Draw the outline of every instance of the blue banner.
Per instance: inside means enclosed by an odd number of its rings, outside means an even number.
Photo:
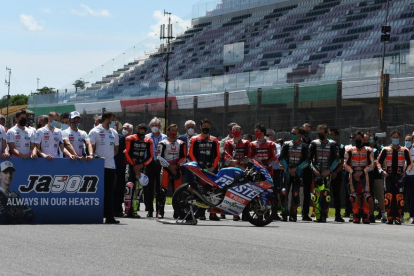
[[[65,159],[55,159],[51,161],[39,158],[38,160],[13,158],[8,160],[0,159],[0,224],[72,224],[103,223],[104,173],[104,159],[95,159],[90,162]]]

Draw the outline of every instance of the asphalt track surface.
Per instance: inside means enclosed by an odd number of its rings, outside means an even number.
[[[197,275],[366,275],[414,275],[414,225],[387,225],[379,223],[368,225],[354,225],[350,223],[334,223],[331,217],[326,224],[306,222],[275,222],[265,227],[255,227],[246,222],[233,222],[229,216],[224,221],[199,221],[198,226],[177,225],[172,217],[170,206],[162,223],[156,219],[121,219],[121,225],[31,225],[0,226],[1,232],[0,275]]]

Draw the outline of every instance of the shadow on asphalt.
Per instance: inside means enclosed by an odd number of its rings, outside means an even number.
[[[187,225],[190,226],[209,227],[257,227],[251,224],[236,225],[222,224],[199,224],[195,225]],[[167,225],[175,225],[179,226],[186,225],[188,224],[184,224],[176,223],[176,220],[172,219],[165,219],[161,220],[157,220],[157,222]],[[267,227],[277,228],[280,226],[277,226],[271,223],[271,224],[268,225],[264,227]]]

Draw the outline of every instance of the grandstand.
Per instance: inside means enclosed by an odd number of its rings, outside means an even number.
[[[191,27],[173,41],[173,54],[170,61],[170,94],[174,103],[179,97],[190,98],[183,104],[173,104],[173,109],[193,108],[191,95],[242,91],[237,103],[254,104],[249,91],[254,91],[258,87],[280,91],[284,87],[293,94],[293,84],[327,84],[329,88],[339,80],[351,82],[344,85],[344,97],[352,98],[361,95],[372,98],[377,96],[383,46],[381,42],[381,26],[385,24],[386,0],[222,0],[198,5],[193,8],[194,14]],[[92,113],[103,107],[111,108],[118,112],[125,108],[132,112],[144,109],[143,104],[152,104],[150,111],[158,104],[162,106],[162,97],[165,85],[165,57],[159,52],[154,52],[144,59],[136,59],[89,86],[86,91],[74,93],[61,93],[57,95],[42,95],[29,97],[29,108],[40,108],[58,104],[62,110],[67,106],[74,107],[81,112]],[[404,77],[414,72],[414,63],[410,52],[413,47],[410,40],[414,39],[414,0],[391,0],[389,6],[388,24],[392,28],[391,39],[386,45],[385,70],[392,76]],[[351,81],[371,80],[369,90],[363,85]],[[331,96],[336,98],[336,92],[328,89]],[[286,102],[293,101],[293,95],[289,95]],[[88,108],[88,102],[93,103],[94,108]],[[96,101],[101,103],[97,109]],[[410,79],[409,87],[414,82]],[[318,101],[318,97],[311,100]]]

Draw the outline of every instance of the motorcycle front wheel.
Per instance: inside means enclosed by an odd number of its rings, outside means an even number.
[[[266,208],[264,211],[261,207],[260,201],[261,201],[260,197],[255,197],[246,207],[246,212],[248,221],[252,224],[259,227],[265,226],[269,224],[273,221],[274,214],[278,213],[277,212],[277,202],[275,198],[273,197],[268,197],[266,205],[271,207],[270,209]]]

